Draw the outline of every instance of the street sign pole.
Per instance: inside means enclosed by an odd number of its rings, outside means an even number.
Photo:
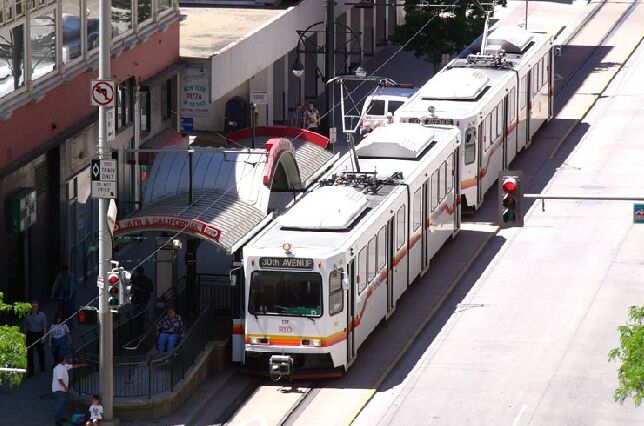
[[[99,376],[100,394],[104,412],[103,413],[104,424],[113,424],[113,334],[112,314],[108,306],[107,293],[105,286],[112,256],[112,241],[107,219],[109,200],[101,198],[99,202],[99,236],[98,258],[99,280],[99,311],[100,344],[99,351]],[[107,0],[99,0],[99,80],[111,80],[110,60],[111,52],[111,2]],[[99,160],[111,160],[111,150],[109,145],[107,116],[109,104],[99,105],[99,120],[98,153]]]

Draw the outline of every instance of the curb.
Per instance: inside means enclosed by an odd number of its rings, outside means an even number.
[[[464,266],[447,289],[441,296],[438,302],[422,321],[417,329],[394,359],[379,377],[372,389],[369,390],[368,395],[362,399],[355,410],[344,424],[348,426],[353,422],[364,408],[371,400],[379,388],[409,349],[416,340],[419,335],[425,328],[429,322],[443,305],[446,299],[460,282],[462,278],[468,271],[471,266],[492,238],[498,234],[500,227],[496,226],[479,247]]]

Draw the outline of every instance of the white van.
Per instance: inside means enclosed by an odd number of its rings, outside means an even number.
[[[368,96],[363,106],[361,116],[360,127],[363,128],[369,124],[372,128],[383,124],[386,121],[387,113],[394,113],[410,97],[415,93],[418,89],[410,85],[399,85],[394,87],[378,87],[372,95]]]

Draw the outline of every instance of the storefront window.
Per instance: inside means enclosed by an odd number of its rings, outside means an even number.
[[[4,27],[0,28],[0,98],[10,93],[24,85],[25,70],[24,67],[24,24],[12,27]]]
[[[34,81],[50,72],[54,70],[56,65],[56,45],[55,41],[56,23],[56,18],[53,10],[50,12],[41,14],[31,19],[31,62],[32,80]]]
[[[159,0],[159,11],[161,12],[171,8],[172,6],[172,0]]]
[[[82,51],[81,44],[81,31],[80,8],[79,0],[63,0],[62,25],[63,42],[62,59],[63,63],[66,63],[81,56]]]
[[[138,0],[138,22],[141,23],[151,18],[152,16],[152,0]]]
[[[99,0],[86,0],[87,16],[87,50],[90,51],[98,47],[99,43]]]
[[[126,33],[132,29],[132,0],[112,0],[111,5],[113,37],[117,37],[118,35]]]

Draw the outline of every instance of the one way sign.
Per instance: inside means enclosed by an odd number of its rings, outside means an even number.
[[[113,199],[117,198],[117,183],[118,169],[116,160],[92,160],[91,169],[91,192],[92,198],[96,198]]]

